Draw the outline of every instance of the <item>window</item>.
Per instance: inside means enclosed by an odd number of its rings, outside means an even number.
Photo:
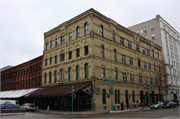
[[[115,104],[117,104],[117,90],[115,90]]]
[[[65,42],[65,35],[63,36],[61,36],[61,44],[64,44]]]
[[[132,65],[133,65],[133,58],[131,57],[129,57],[129,64]]]
[[[100,29],[100,36],[103,36],[103,26],[101,24]]]
[[[41,86],[41,76],[39,76],[39,86]]]
[[[158,85],[157,79],[155,77],[155,85]]]
[[[151,77],[150,80],[150,85],[153,85],[153,82]]]
[[[174,54],[175,53],[171,52],[171,58],[175,59],[174,58]]]
[[[48,50],[48,43],[46,43],[46,50]]]
[[[47,66],[47,59],[45,59],[45,66]],[[32,69],[32,66],[31,67]]]
[[[114,61],[117,61],[116,54],[116,49],[114,49]]]
[[[151,70],[151,65],[152,64],[148,63],[148,69]]]
[[[135,103],[135,91],[132,91],[132,95],[133,103]]]
[[[69,60],[72,59],[72,51],[69,51]]]
[[[114,71],[115,78],[117,81],[117,71]]]
[[[140,34],[143,34],[143,29],[141,29],[140,32]]]
[[[170,74],[172,74],[171,68],[169,68]]]
[[[176,76],[176,71],[177,70],[173,69],[173,75]]]
[[[131,43],[131,41],[128,41],[128,48],[132,48]]]
[[[144,33],[147,33],[147,31],[145,27],[144,29]]]
[[[57,79],[57,74],[55,70],[54,72],[54,83],[56,83]]]
[[[136,44],[136,49],[139,53],[139,46],[140,45]]]
[[[28,66],[27,68],[27,76],[28,74]],[[40,64],[41,64],[41,63],[40,62]],[[15,76],[16,76],[16,75],[15,74]]]
[[[121,59],[123,64],[127,63],[125,61],[125,55],[121,55]]]
[[[113,32],[112,37],[113,41],[115,41],[115,34]]]
[[[139,83],[142,83],[142,76],[139,76]]]
[[[159,52],[157,52],[157,57],[159,60]]]
[[[42,63],[40,61],[40,70],[39,68],[40,72],[42,68]]]
[[[101,45],[101,57],[105,58],[104,57],[104,45]]]
[[[145,70],[146,68],[147,70],[147,67],[146,62],[143,62]]]
[[[76,80],[79,80],[80,75],[79,66],[76,66]]]
[[[148,77],[145,77],[145,82],[147,85],[148,81]]]
[[[150,52],[148,48],[147,51],[147,55],[150,56]]]
[[[120,44],[123,45],[124,45],[124,38],[120,37]]]
[[[89,75],[89,71],[88,64],[87,62],[85,65],[85,79],[88,79]]]
[[[85,46],[85,55],[88,55],[88,46]]]
[[[49,72],[49,85],[51,82],[51,72]]]
[[[152,50],[153,58],[154,56],[154,50]]]
[[[143,46],[142,49],[143,54],[146,54],[145,49]]]
[[[106,105],[106,89],[103,89],[102,99],[103,105]]]
[[[77,49],[76,50],[76,57],[79,57],[80,56],[80,52],[79,48]]]
[[[50,57],[50,66],[52,63],[52,57]]]
[[[105,78],[105,70],[106,69],[102,68],[102,78]]]
[[[156,39],[155,38],[155,34],[151,34],[152,40]]]
[[[168,47],[168,41],[166,41],[166,47]]]
[[[152,26],[150,27],[151,31],[154,31],[154,26]]]
[[[58,44],[58,37],[55,41],[55,46],[59,45]]]
[[[130,74],[131,82],[134,82],[134,75],[132,74]]]
[[[64,53],[63,53],[61,54],[60,55],[60,61],[64,61]]]
[[[57,54],[55,57],[55,65],[57,62]]]
[[[176,62],[176,68],[180,69],[179,68],[179,64],[180,63]]]
[[[60,80],[63,80],[64,78],[64,69],[60,69]]]
[[[167,40],[167,33],[165,33],[165,37]]]
[[[123,73],[123,81],[127,81],[127,78],[126,73]]]
[[[139,34],[139,31],[136,31],[137,34]]]
[[[71,71],[71,67],[69,67],[68,70],[68,81],[71,81],[71,74],[72,76]]]
[[[76,37],[79,37],[80,35],[80,30],[79,25],[76,29]]]
[[[85,31],[83,32],[86,34],[88,34],[88,23],[86,22],[84,26]]]
[[[171,78],[171,84],[173,84],[173,78]]]
[[[46,72],[44,75],[44,84],[46,84],[46,79],[47,81],[46,76]]]
[[[140,68],[141,66],[141,61],[139,60],[137,60],[137,63]]]
[[[167,54],[169,57],[169,50],[167,48]]]
[[[120,91],[118,89],[118,104],[120,104]]]
[[[53,41],[51,41],[50,49],[51,48],[53,47]]]
[[[73,40],[72,39],[72,33],[73,32],[69,33],[69,41]]]

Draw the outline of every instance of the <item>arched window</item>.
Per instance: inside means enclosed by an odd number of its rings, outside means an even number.
[[[105,46],[101,45],[101,55],[104,59],[104,47]]]
[[[116,54],[116,49],[114,49],[114,60],[117,61]]]
[[[77,34],[77,37],[79,37],[80,33],[79,25],[76,30]]]
[[[103,26],[101,24],[100,29],[100,35],[103,36]]]
[[[88,23],[86,22],[84,26],[85,31],[84,32],[86,35],[88,32]]]

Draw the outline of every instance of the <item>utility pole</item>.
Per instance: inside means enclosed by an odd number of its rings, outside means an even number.
[[[149,91],[150,86],[152,89],[152,85],[147,81],[146,83],[145,81],[145,86],[143,87],[147,88],[147,93],[149,104],[149,108],[151,108],[150,100]]]

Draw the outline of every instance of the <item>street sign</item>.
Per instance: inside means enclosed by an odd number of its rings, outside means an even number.
[[[96,98],[91,98],[91,101],[94,101],[95,99]]]

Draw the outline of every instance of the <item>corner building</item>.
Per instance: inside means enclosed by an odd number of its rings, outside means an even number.
[[[78,85],[75,86],[77,97],[74,101],[74,110],[78,110],[78,105],[80,106],[80,110],[85,110],[87,105],[88,104],[95,103],[95,105],[87,107],[88,109],[95,108],[97,110],[110,110],[111,106],[111,99],[106,96],[109,92],[109,87],[106,83],[109,76],[113,76],[116,82],[113,86],[114,92],[112,97],[113,103],[117,110],[120,109],[120,102],[124,102],[125,107],[136,104],[137,105],[144,103],[148,104],[147,89],[144,87],[146,82],[150,82],[152,86],[150,89],[150,99],[151,103],[161,100],[164,100],[165,88],[165,83],[162,65],[161,52],[161,47],[148,40],[134,32],[133,32],[119,24],[113,20],[105,16],[93,9],[89,9],[83,13],[63,23],[47,32],[44,33],[43,71],[42,87],[54,90],[54,92],[47,91],[47,92],[36,94],[38,96],[55,96],[55,98],[46,99],[49,100],[50,109],[53,108],[52,100],[58,105],[58,109],[67,110],[71,105],[71,94],[65,93],[60,92],[64,86],[72,94],[72,85]],[[85,86],[81,88],[77,86],[81,84]],[[84,85],[88,83],[91,85]]]

